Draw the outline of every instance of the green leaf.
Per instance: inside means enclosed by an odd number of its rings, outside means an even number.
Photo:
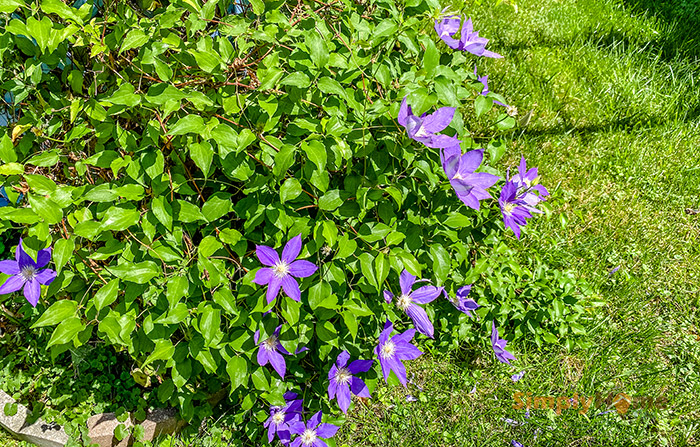
[[[120,283],[119,279],[114,278],[105,285],[100,288],[93,298],[94,303],[95,307],[98,312],[103,308],[112,304],[117,298]]]
[[[69,260],[72,256],[75,249],[75,243],[73,239],[60,239],[55,242],[52,253],[52,256],[56,270],[59,273]]]
[[[149,41],[149,37],[140,29],[133,29],[128,32],[122,44],[119,54],[133,48],[139,48],[145,45]]]
[[[280,187],[280,199],[281,203],[294,199],[299,196],[302,192],[301,184],[297,179],[292,177],[287,179]]]
[[[11,163],[17,161],[17,155],[15,151],[14,146],[11,139],[7,134],[3,134],[0,138],[0,159],[5,163]]]
[[[200,210],[197,206],[189,202],[179,199],[175,201],[179,208],[179,213],[178,211],[177,218],[181,221],[187,223],[194,222],[200,220],[206,220],[204,216]]]
[[[373,263],[374,257],[370,253],[366,252],[360,255],[359,257],[362,274],[369,283],[371,285],[375,287],[375,289],[380,289],[376,281],[376,275]]]
[[[283,79],[280,83],[282,85],[288,85],[300,88],[308,88],[311,82],[309,78],[305,73],[299,72],[294,72],[289,75]]]
[[[109,267],[109,270],[116,276],[126,281],[133,282],[139,284],[145,284],[155,277],[160,275],[162,272],[156,263],[152,261],[145,261],[137,263],[129,262],[119,265]]]
[[[438,286],[442,285],[447,279],[451,266],[451,261],[448,253],[442,245],[436,244],[431,246],[431,254],[433,261],[433,270],[436,277]]]
[[[337,208],[343,204],[343,200],[340,196],[340,190],[330,190],[323,195],[319,200],[318,205],[320,209],[324,210],[331,211]]]
[[[329,59],[329,53],[325,42],[318,32],[315,29],[308,32],[306,36],[306,44],[309,49],[311,59],[316,66],[323,69],[328,63]]]
[[[85,329],[85,326],[79,318],[75,317],[71,317],[64,320],[55,328],[47,345],[47,348],[56,345],[66,344],[72,341],[79,333]]]
[[[175,349],[170,339],[159,339],[155,341],[155,346],[153,352],[148,357],[145,361],[142,366],[143,367],[157,360],[163,360],[172,359]]]
[[[226,288],[220,288],[213,294],[213,298],[214,302],[221,306],[229,316],[237,316],[239,312],[236,306],[236,301],[230,289]]]
[[[111,207],[106,212],[103,218],[102,223],[104,230],[122,231],[138,223],[140,219],[140,214],[138,210],[134,209],[127,209],[116,207]]]
[[[357,317],[350,311],[346,310],[342,314],[343,319],[354,341],[357,335],[359,325]]]
[[[231,390],[233,391],[239,387],[247,385],[250,374],[249,375],[248,361],[243,357],[235,356],[230,358],[227,362],[226,370],[231,381]]]
[[[0,13],[11,13],[15,11],[18,7],[23,6],[24,6],[24,2],[19,0],[0,0]]]
[[[22,174],[24,173],[24,166],[21,164],[12,162],[0,165],[0,175],[4,175],[6,176]]]
[[[135,94],[135,89],[133,85],[129,83],[125,83],[120,86],[118,90],[114,92],[112,96],[105,100],[117,105],[122,105],[130,107],[134,107],[140,103],[141,99],[140,95]]]
[[[339,82],[335,80],[328,77],[323,77],[318,80],[318,88],[323,92],[329,94],[334,94],[346,99],[347,95],[345,91]]]
[[[295,146],[289,145],[284,145],[276,155],[274,159],[273,174],[278,177],[283,176],[286,172],[294,163],[296,150]]]
[[[390,267],[390,263],[388,258],[384,255],[385,254],[381,252],[377,254],[375,259],[374,266],[376,277],[376,283],[379,287],[381,289],[384,282],[389,275]]]
[[[47,195],[51,194],[55,192],[57,187],[56,183],[52,180],[48,178],[41,175],[25,174],[24,177],[28,184],[30,188],[39,194],[43,195]]]
[[[68,318],[76,315],[78,304],[77,302],[69,300],[61,300],[52,304],[31,327],[32,329],[42,327],[51,326],[55,325]]]
[[[201,116],[197,115],[187,115],[176,122],[172,127],[169,132],[170,135],[183,135],[188,133],[192,133],[199,134],[203,133],[206,128],[204,121]]]
[[[477,117],[479,117],[490,110],[494,104],[492,99],[482,95],[479,95],[475,101],[475,110]]]
[[[151,204],[153,212],[157,219],[170,231],[172,231],[173,219],[173,211],[171,206],[169,202],[162,196],[155,196],[152,201]]]
[[[319,170],[323,170],[326,168],[327,158],[327,152],[326,148],[320,141],[316,140],[311,140],[309,141],[304,141],[301,146],[303,151],[304,151],[309,159],[317,166]]]
[[[201,169],[204,174],[205,178],[207,178],[209,173],[210,167],[213,161],[214,151],[210,143],[206,142],[197,143],[190,145],[190,156],[197,166]]]
[[[426,77],[433,78],[437,67],[440,63],[440,53],[437,49],[432,39],[425,39],[424,43],[426,46],[424,54],[423,61],[424,68],[426,72]]]
[[[48,198],[34,194],[28,194],[28,200],[31,207],[36,213],[38,215],[44,218],[45,222],[49,224],[55,224],[61,221],[63,218],[62,208],[57,204]]]
[[[209,347],[213,346],[217,341],[217,336],[220,332],[221,318],[221,314],[220,310],[207,306],[202,311],[200,315],[199,326],[200,331],[205,340],[205,345]]]

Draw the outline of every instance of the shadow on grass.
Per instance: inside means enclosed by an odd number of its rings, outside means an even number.
[[[696,59],[700,59],[700,0],[621,0],[627,9],[638,14],[643,14],[655,17],[668,25],[666,32],[660,33],[658,38],[653,44],[660,49],[669,57],[682,57]]]

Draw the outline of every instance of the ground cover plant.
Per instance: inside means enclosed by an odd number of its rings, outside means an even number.
[[[503,364],[515,359],[505,339],[583,347],[584,286],[571,276],[547,267],[538,256],[524,263],[507,245],[526,232],[528,219],[543,210],[549,191],[538,183],[539,171],[519,157],[510,167],[496,164],[507,152],[502,138],[515,127],[514,111],[484,75],[491,61],[501,58],[457,4],[447,11],[435,1],[317,2],[252,2],[244,5],[221,1],[119,2],[9,1],[0,3],[3,20],[0,53],[7,125],[0,142],[0,170],[8,196],[0,214],[3,229],[16,235],[11,254],[1,263],[3,304],[22,330],[35,331],[46,341],[47,356],[56,362],[86,345],[105,345],[130,361],[130,376],[162,404],[176,406],[187,421],[196,423],[213,413],[205,398],[221,389],[229,389],[229,423],[239,444],[278,440],[296,446],[334,444],[333,438],[354,396],[369,399],[379,382],[408,385],[412,378],[405,366],[425,351],[445,352],[466,342],[488,346]],[[151,402],[145,398],[138,403],[141,413]]]

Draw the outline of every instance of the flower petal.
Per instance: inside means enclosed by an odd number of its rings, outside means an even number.
[[[441,294],[443,289],[440,287],[430,285],[426,286],[422,286],[411,293],[411,299],[414,303],[423,304],[429,303],[435,299]]]
[[[281,283],[285,293],[294,300],[298,302],[300,301],[301,294],[298,283],[292,276],[286,275],[281,279]]]
[[[413,360],[417,358],[423,354],[418,348],[413,345],[409,343],[400,343],[402,344],[397,344],[396,349],[396,357],[405,360]]]
[[[349,385],[345,384],[346,385],[339,385],[337,391],[336,396],[338,404],[341,410],[346,414],[351,402],[351,394],[350,390]],[[322,436],[325,437],[331,437],[329,436]],[[322,425],[328,425],[327,423]]]
[[[368,388],[362,379],[355,377],[351,377],[351,389],[353,394],[360,397],[370,398],[371,396]]]
[[[451,146],[453,147],[444,148],[440,153],[443,170],[445,171],[447,178],[451,180],[457,172],[461,155],[461,150],[460,146]]]
[[[37,257],[37,269],[40,269],[46,266],[50,262],[51,258],[51,247],[47,248],[39,251]]]
[[[394,296],[390,291],[386,290],[382,292],[384,293],[383,294],[384,298],[387,303],[391,303],[392,300]]]
[[[408,116],[412,114],[410,106],[408,106],[407,101],[407,95],[402,101],[399,111],[398,115],[397,120],[399,124],[405,127],[407,126],[407,120]]]
[[[483,160],[483,149],[477,149],[466,152],[466,153],[460,157],[458,171],[464,178],[468,174],[473,173],[481,164]]]
[[[423,129],[430,133],[436,133],[441,131],[448,127],[452,121],[456,109],[452,107],[442,107],[423,119]]]
[[[416,277],[404,269],[400,275],[400,285],[402,294],[407,295],[411,293],[411,289],[416,280]]]
[[[268,285],[268,289],[266,293],[266,296],[268,304],[272,302],[277,296],[282,285],[282,278],[276,277],[278,276],[273,276],[271,280]]]
[[[339,354],[336,361],[336,365],[337,365],[342,368],[346,366],[350,356],[349,351],[345,350]]]
[[[338,432],[339,428],[338,426],[332,424],[322,423],[318,428],[316,432],[319,437],[327,439],[332,438]],[[349,395],[349,390],[348,393]]]
[[[23,278],[19,275],[14,275],[9,277],[1,287],[0,285],[0,294],[7,294],[15,292],[21,289],[25,282]]]
[[[415,304],[410,304],[406,310],[407,315],[411,318],[417,330],[421,333],[431,338],[434,338],[434,329],[432,324],[425,310],[421,307]]]
[[[293,262],[289,266],[289,272],[293,277],[303,278],[308,277],[314,274],[318,269],[316,265],[309,261],[303,260],[298,260]]]
[[[257,356],[257,360],[259,365],[262,366],[266,365],[269,361],[269,351],[265,348],[261,346],[258,350]]]
[[[45,285],[50,285],[56,277],[57,273],[53,270],[49,269],[43,269],[37,273],[36,278],[40,284]]]
[[[41,289],[39,281],[34,279],[25,283],[23,292],[25,297],[34,308],[37,305],[41,294]]]
[[[274,276],[274,272],[272,268],[263,267],[257,271],[253,282],[259,285],[264,285],[269,284]]]
[[[0,262],[0,272],[9,275],[14,275],[19,273],[20,271],[17,261],[11,260],[4,260]]]
[[[382,345],[388,341],[391,333],[393,330],[393,324],[388,320],[387,320],[381,333],[379,337],[379,345]]]
[[[446,148],[461,144],[461,141],[455,136],[451,136],[440,134],[438,135],[434,135],[428,138],[421,138],[416,140],[422,142],[426,146],[432,148]]]
[[[348,369],[351,374],[356,374],[368,371],[372,366],[374,362],[373,360],[356,360],[351,362]]]
[[[321,422],[322,416],[322,411],[319,411],[313,415],[307,422],[307,428],[314,428],[318,427]]]
[[[36,268],[36,264],[32,258],[25,252],[22,246],[22,242],[21,240],[17,247],[16,252],[18,266],[20,270],[27,266],[31,266]]]
[[[302,247],[301,233],[288,241],[283,250],[282,257],[282,261],[288,264],[292,263],[298,256],[300,252]]]
[[[404,332],[400,334],[395,335],[391,340],[395,342],[393,343],[398,343],[405,342],[407,343],[411,341],[415,335],[416,330],[414,329],[409,329]]]
[[[275,370],[280,376],[283,380],[285,375],[286,369],[286,363],[283,356],[279,353],[275,351],[269,351],[269,359],[270,363]]]
[[[264,265],[270,267],[274,266],[280,262],[279,255],[275,250],[270,247],[261,245],[256,245],[256,254],[260,262]]]
[[[401,361],[395,357],[392,359],[388,360],[391,370],[395,373],[399,380],[401,384],[405,387],[407,386],[407,381],[406,370],[404,366]]]

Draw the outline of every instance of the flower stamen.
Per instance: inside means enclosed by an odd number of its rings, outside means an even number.
[[[389,359],[393,357],[395,353],[396,347],[392,340],[388,341],[382,346],[381,351],[381,356],[386,359]]]
[[[308,446],[312,445],[317,438],[316,430],[307,428],[302,434],[301,437],[300,436],[303,445]]]

